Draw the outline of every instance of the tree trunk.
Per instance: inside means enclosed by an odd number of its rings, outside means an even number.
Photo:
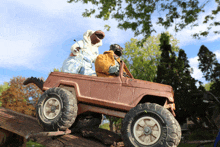
[[[110,131],[113,131],[113,122],[114,124],[112,116],[109,116],[109,118],[110,124],[109,122]]]

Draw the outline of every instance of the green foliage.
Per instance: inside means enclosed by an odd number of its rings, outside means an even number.
[[[54,68],[52,71],[51,70],[49,74],[52,72],[57,72],[55,71],[59,72],[63,72],[61,67],[59,70],[58,68]]]
[[[54,68],[53,71],[55,71],[62,72],[62,68],[58,69],[59,68]]]
[[[218,62],[217,63],[216,55],[210,51],[209,52],[208,48],[203,45],[200,48],[198,55],[199,59],[198,58],[199,64],[199,68],[202,72],[204,76],[207,81],[212,81],[214,80],[212,75],[214,74],[214,70],[213,70],[216,66]]]
[[[0,97],[2,93],[2,92],[8,89],[9,87],[9,86],[8,82],[4,82],[4,84],[2,85],[0,85]]]
[[[188,140],[192,140],[190,141],[197,140],[214,140],[216,138],[217,134],[213,134],[211,131],[202,129],[199,129],[194,131],[188,136]]]
[[[38,143],[32,141],[28,141],[26,144],[27,147],[44,147],[44,146]]]
[[[160,16],[158,18],[157,24],[161,25],[166,29],[174,25],[176,33],[187,26],[193,27],[198,25],[196,22],[198,19],[199,14],[204,13],[204,7],[208,4],[209,0],[202,4],[197,0],[186,0],[188,1],[176,0],[167,1],[161,0],[153,0],[155,1],[150,0],[146,1],[140,0],[124,0],[126,1],[118,0],[69,0],[68,3],[75,2],[75,3],[80,2],[87,5],[88,1],[97,7],[89,10],[86,9],[83,13],[83,17],[91,17],[91,15],[95,15],[96,18],[99,18],[107,21],[110,17],[118,21],[118,27],[125,30],[130,29],[133,31],[135,36],[142,34],[144,37],[142,41],[139,41],[139,43],[144,43],[146,39],[150,36],[152,32],[155,32],[154,26],[152,24],[152,20],[151,16],[156,10],[160,14],[165,14],[165,19]],[[212,22],[207,29],[202,32],[193,34],[193,37],[198,38],[201,36],[207,36],[209,33],[210,27],[211,29],[214,25],[219,27],[220,23],[216,21],[214,21],[217,15],[220,10],[220,3],[216,2],[218,6],[215,10],[213,8],[212,14],[207,15],[202,23]],[[97,9],[99,12],[95,13]],[[220,31],[216,32],[220,33]]]
[[[109,123],[106,123],[101,125],[100,124],[99,128],[106,129],[106,130],[110,130]]]
[[[23,83],[25,79],[24,77],[19,76],[17,77],[13,77],[10,81],[7,90],[3,91],[1,97],[0,95],[0,99],[2,103],[2,107],[3,107],[22,113],[33,116],[35,116],[35,109],[36,103],[38,100],[38,99],[42,93],[42,92],[36,85],[32,83],[25,86]],[[32,97],[33,103],[28,99],[31,97]]]
[[[156,36],[151,36],[144,42],[143,47],[137,46],[138,39],[131,38],[130,42],[126,42],[124,51],[121,59],[123,60],[133,76],[137,79],[140,79],[150,81],[154,81],[154,80],[156,76],[157,68],[158,63],[159,65],[159,60],[161,57],[161,52],[159,44],[160,44],[160,34]],[[176,52],[179,50],[177,43],[179,43],[180,42],[171,35],[170,36],[170,40],[167,42],[171,42],[173,51]],[[168,31],[165,33],[169,35]]]
[[[205,83],[204,87],[206,91],[210,91],[210,87],[212,86],[213,82],[210,82],[206,84]]]
[[[107,31],[111,31],[110,30],[111,27],[109,25],[105,25],[104,27]]]
[[[220,97],[220,89],[219,91],[220,83],[220,65],[217,60],[216,57],[216,55],[210,51],[209,50],[208,48],[203,45],[200,48],[198,55],[199,59],[199,68],[202,72],[206,80],[211,82],[211,83],[209,91],[215,95],[215,96]]]
[[[196,119],[199,115],[199,117],[203,117],[205,113],[204,108],[206,108],[204,103],[202,103],[203,90],[202,87],[197,88],[196,83],[197,81],[193,78],[191,76],[192,69],[190,68],[188,59],[184,50],[180,49],[177,57],[176,54],[172,49],[172,47],[169,43],[169,36],[166,34],[162,34],[160,40],[162,41],[161,43],[160,50],[162,51],[160,60],[158,65],[157,76],[155,81],[159,83],[170,85],[172,86],[174,91],[176,108],[177,119],[181,124],[185,121],[187,117],[192,117],[193,121],[197,122],[196,121]],[[201,93],[201,95],[196,95],[194,94],[198,94]]]
[[[120,118],[112,116],[105,115],[106,119],[109,120],[109,129],[110,131],[114,131],[113,128],[114,125],[116,130],[116,131],[121,129],[122,119],[123,118]]]
[[[3,91],[5,91],[10,87],[8,83],[6,82],[5,81],[3,85],[0,85],[0,96],[1,96]],[[2,106],[2,100],[0,98],[0,106]]]

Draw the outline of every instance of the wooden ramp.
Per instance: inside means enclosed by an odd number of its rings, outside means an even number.
[[[100,129],[95,130],[91,128],[91,130],[89,129],[83,129],[80,133],[76,134],[71,133],[66,135],[53,137],[44,136],[40,136],[32,138],[35,141],[47,147],[53,146],[54,147],[74,146],[75,147],[96,147],[117,146],[123,146],[122,143],[120,137],[116,134],[112,132],[106,130]],[[8,132],[16,134],[23,138],[23,146],[25,146],[26,140],[27,142],[26,137],[32,133],[36,133],[43,132],[43,130],[39,125],[36,118],[23,114],[1,107],[0,108],[0,129],[3,129],[8,131]],[[0,146],[3,139],[4,141],[4,138],[1,139],[1,133],[0,136]],[[83,138],[86,137],[88,138]]]

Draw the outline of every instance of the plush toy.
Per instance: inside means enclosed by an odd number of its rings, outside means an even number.
[[[102,46],[102,40],[105,36],[104,32],[103,32],[100,30],[96,31],[88,30],[84,33],[83,38],[83,40],[81,40],[72,45],[71,49],[71,53],[69,57],[63,62],[62,71],[65,72],[78,74],[89,75],[94,75],[96,74],[94,70],[92,68],[92,63],[94,63],[99,53],[98,48],[100,46]]]
[[[120,63],[120,56],[121,56],[123,52],[123,48],[121,47],[117,44],[112,44],[109,51],[105,51],[104,54],[99,55],[96,60],[95,65],[95,67],[96,73],[98,77],[115,77],[119,75]],[[124,76],[126,76],[126,72],[124,72]]]

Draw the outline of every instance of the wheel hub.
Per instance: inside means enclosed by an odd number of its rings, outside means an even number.
[[[144,130],[144,134],[147,135],[151,134],[152,132],[151,128],[149,127],[145,127]]]
[[[56,98],[49,98],[44,104],[43,110],[44,116],[48,119],[53,119],[60,113],[61,109],[61,105],[60,101]]]
[[[151,145],[157,142],[161,135],[161,127],[157,120],[152,117],[146,116],[139,118],[135,123],[133,129],[134,137],[140,144],[147,145]]]
[[[53,112],[54,113],[56,109],[56,107],[55,106],[51,106],[51,112]]]

